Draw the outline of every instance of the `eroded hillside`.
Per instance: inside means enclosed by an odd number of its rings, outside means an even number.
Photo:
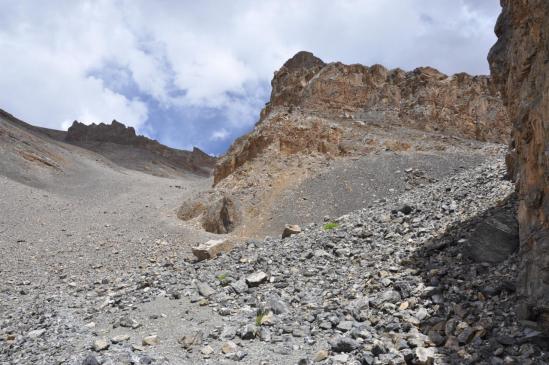
[[[179,215],[185,220],[194,219],[204,227],[210,226],[212,214],[204,214],[214,205],[219,206],[220,199],[228,198],[242,209],[233,216],[236,223],[219,233],[227,233],[235,228],[243,235],[275,234],[286,223],[305,223],[320,219],[325,215],[340,215],[352,209],[359,209],[395,190],[402,191],[410,188],[403,170],[416,168],[420,173],[429,170],[435,180],[454,170],[478,164],[486,155],[493,154],[495,144],[507,143],[510,125],[498,93],[487,76],[471,76],[464,73],[448,76],[426,66],[407,73],[399,69],[388,70],[381,66],[345,65],[339,62],[327,64],[308,52],[299,52],[282,66],[273,78],[271,99],[264,109],[253,131],[235,141],[226,154],[218,160],[214,173],[214,189],[193,201],[185,202]],[[333,194],[342,187],[346,194]],[[358,173],[355,166],[363,166]],[[394,166],[383,161],[394,161]]]
[[[110,125],[105,123],[87,125],[75,121],[68,130],[64,140],[69,143],[77,145],[93,151],[108,158],[112,161],[124,167],[167,177],[191,172],[206,177],[210,175],[217,159],[208,155],[196,147],[191,151],[180,150],[168,147],[156,141],[140,135],[136,135],[134,128],[125,126],[114,119]]]
[[[153,175],[167,177],[190,177],[194,175],[208,179],[217,160],[195,147],[193,151],[187,151],[170,148],[146,137],[136,135],[135,130],[115,121],[111,124],[93,124],[89,126],[76,122],[66,131],[37,127],[29,124],[0,109],[0,151],[2,155],[0,162],[0,174],[28,185],[39,187],[59,187],[59,180],[63,180],[63,176],[82,176],[93,175],[95,167],[119,170],[130,169]]]

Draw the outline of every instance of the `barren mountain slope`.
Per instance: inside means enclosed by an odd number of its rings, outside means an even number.
[[[4,254],[0,269],[3,279],[0,283],[0,362],[12,364],[66,363],[71,365],[110,364],[312,364],[478,364],[547,364],[547,340],[539,332],[519,327],[512,311],[517,298],[512,281],[518,269],[512,218],[508,218],[513,209],[512,184],[504,180],[503,147],[475,168],[465,169],[429,184],[431,176],[425,172],[424,183],[415,185],[403,195],[396,192],[366,208],[335,218],[330,230],[317,223],[306,226],[302,233],[285,239],[251,240],[216,259],[197,262],[184,259],[188,234],[169,213],[173,214],[174,196],[191,192],[173,189],[172,180],[131,171],[127,187],[105,180],[80,201],[54,195],[0,177],[0,204],[14,202],[17,214],[2,217],[7,225],[0,228],[0,246]]]
[[[75,345],[83,351],[89,346],[82,342],[80,329],[68,337],[62,333],[73,330],[97,309],[76,307],[67,296],[67,288],[75,286],[77,282],[84,287],[93,287],[95,282],[116,282],[123,287],[125,282],[116,280],[129,272],[140,274],[146,265],[157,261],[167,265],[191,255],[190,247],[212,238],[206,232],[193,230],[175,217],[176,209],[181,198],[198,193],[212,182],[210,177],[203,176],[208,166],[198,174],[183,169],[167,178],[139,171],[134,167],[147,162],[137,148],[128,155],[129,170],[96,152],[64,142],[67,133],[31,126],[3,112],[0,119],[0,250],[3,254],[0,264],[0,274],[2,278],[0,306],[0,364],[28,364],[75,363],[67,360],[75,354]],[[29,319],[34,317],[43,323],[36,329],[59,342],[50,348],[27,343],[37,357],[20,359],[20,343],[14,344],[9,340],[15,332],[17,337],[31,329]],[[113,149],[123,150],[120,144],[109,142]],[[97,291],[98,297],[108,296],[105,292]],[[20,289],[12,292],[13,287],[21,285]],[[10,325],[12,319],[19,330]],[[64,353],[63,348],[72,348]],[[150,153],[157,160],[158,155]]]
[[[182,205],[180,218],[192,219],[209,230],[212,215],[205,212],[218,205],[222,196],[227,196],[241,210],[233,214],[235,222],[224,229],[215,229],[219,234],[236,229],[236,234],[256,236],[279,233],[284,223],[306,223],[318,220],[327,215],[336,216],[367,205],[391,192],[401,192],[410,187],[404,183],[406,169],[430,170],[433,178],[437,179],[460,169],[474,167],[494,150],[496,143],[506,143],[510,127],[499,95],[492,87],[488,77],[462,74],[447,76],[431,68],[420,68],[411,72],[388,70],[381,66],[344,65],[340,63],[326,64],[308,52],[299,52],[274,74],[271,99],[261,113],[260,119],[253,131],[235,141],[227,153],[219,159],[214,172],[214,190]]]
[[[174,149],[163,145],[156,141],[143,136],[137,136],[133,127],[127,127],[113,119],[111,125],[97,124],[86,125],[75,121],[68,131],[64,139],[67,142],[86,148],[106,157],[118,164],[127,168],[154,174],[160,176],[176,176],[189,172],[203,176],[209,176],[215,164],[215,158],[208,155],[199,149],[195,147],[192,152]]]
[[[92,151],[53,141],[61,135],[48,131],[50,145],[88,155],[85,159],[66,152],[86,171],[66,169],[53,177],[58,186],[41,189],[0,175],[0,276],[0,363],[14,364],[234,364],[548,364],[547,339],[538,331],[519,326],[513,311],[519,296],[512,281],[518,271],[513,185],[504,179],[504,146],[393,124],[314,115],[300,110],[271,111],[256,129],[276,137],[216,185],[216,191],[202,192],[210,180],[194,174],[185,177],[163,178],[117,166]],[[301,233],[284,239],[249,240],[214,259],[197,262],[188,258],[189,246],[217,236],[198,231],[174,217],[179,200],[197,195],[215,197],[215,204],[204,208],[200,201],[178,214],[201,212],[220,219],[211,226],[222,230],[233,224],[241,201],[242,229],[265,231],[286,219],[310,221],[324,212],[346,212],[342,217],[331,217],[329,226],[318,222],[307,225]],[[38,154],[45,137],[29,136],[6,122],[9,153],[17,157],[21,144]],[[348,154],[334,148],[347,138],[352,144]]]
[[[74,158],[69,151],[54,140],[39,132],[8,114],[2,111],[0,115],[0,173],[12,179],[32,185],[40,185],[74,166]]]
[[[136,136],[134,130],[119,123],[110,125],[88,126],[77,123],[68,132],[36,127],[22,121],[0,109],[0,174],[32,186],[50,186],[55,188],[62,176],[86,176],[93,181],[93,173],[90,177],[90,170],[100,165],[117,170],[131,169],[165,177],[183,177],[191,175],[209,176],[215,162],[214,158],[197,149],[191,152],[173,149],[142,136]],[[125,138],[119,138],[121,134]]]

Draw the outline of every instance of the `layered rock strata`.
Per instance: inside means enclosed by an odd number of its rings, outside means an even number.
[[[542,0],[505,0],[500,2],[503,8],[495,29],[498,40],[490,51],[489,60],[493,79],[500,89],[513,126],[510,152],[507,158],[509,174],[514,177],[520,200],[518,211],[518,219],[520,227],[520,249],[522,257],[518,288],[525,299],[520,312],[523,317],[536,321],[547,330],[549,326],[549,2]]]
[[[312,151],[333,155],[344,155],[354,152],[360,152],[360,146],[364,147],[363,135],[344,133],[344,129],[355,129],[365,124],[377,124],[385,126],[398,126],[483,141],[506,142],[511,131],[505,109],[489,77],[485,76],[473,76],[463,73],[448,76],[430,67],[421,67],[409,72],[399,69],[389,70],[382,66],[345,65],[339,62],[327,64],[309,52],[299,52],[282,66],[274,75],[270,100],[262,111],[260,121],[252,132],[235,141],[228,152],[217,164],[214,175],[214,185],[244,164],[261,154],[270,146],[275,145],[283,155]]]

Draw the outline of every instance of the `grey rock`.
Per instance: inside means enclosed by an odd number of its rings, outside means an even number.
[[[38,330],[33,330],[29,332],[28,331],[27,337],[32,338],[37,338],[43,335],[46,331],[45,329],[36,329]]]
[[[370,300],[370,304],[371,304],[376,307],[378,307],[387,302],[392,303],[396,303],[401,300],[401,296],[400,293],[394,290],[387,290],[383,292]]]
[[[239,280],[234,282],[230,284],[230,287],[238,294],[242,294],[248,291],[248,286],[246,283],[245,279],[241,279]]]
[[[282,239],[301,233],[301,227],[298,225],[285,225],[282,235]]]
[[[244,359],[247,355],[247,353],[243,351],[240,350],[238,351],[231,353],[225,355],[226,358],[232,361],[240,361]]]
[[[151,357],[147,355],[140,356],[139,363],[145,365],[149,365],[153,363],[154,361],[155,360]]]
[[[91,354],[88,354],[84,360],[83,359],[82,365],[100,365],[99,361],[96,358],[96,357]]]
[[[355,340],[351,338],[342,336],[335,336],[329,340],[329,343],[333,352],[350,352],[358,348],[359,347],[359,343]]]
[[[405,204],[403,206],[399,208],[399,211],[406,215],[408,215],[412,212],[413,208],[409,205]]]
[[[132,328],[134,329],[139,327],[141,325],[137,321],[127,316],[120,318],[119,325],[122,327]]]
[[[194,346],[196,346],[202,344],[203,338],[203,333],[202,331],[198,331],[192,334],[183,336],[183,337],[178,340],[182,347],[186,349],[190,349]],[[222,337],[225,338],[227,337]]]
[[[267,274],[261,271],[251,274],[246,277],[246,283],[247,283],[249,287],[254,287],[258,286],[267,280]]]
[[[239,336],[244,340],[250,340],[254,338],[255,338],[257,332],[255,326],[251,325],[245,325],[239,332]]]
[[[206,298],[210,297],[211,295],[215,294],[215,290],[205,283],[200,281],[197,281],[195,284],[198,291],[200,295]]]
[[[417,363],[421,365],[431,365],[434,363],[435,357],[435,352],[434,348],[417,347],[415,350],[415,354],[417,358]]]
[[[267,304],[268,309],[274,313],[275,314],[280,315],[278,314],[283,314],[288,312],[288,308],[287,306],[282,300],[275,297],[272,297],[268,299]]]
[[[96,339],[93,344],[93,349],[98,352],[101,351],[108,349],[110,345],[110,342],[105,338],[98,338],[100,339]]]
[[[346,332],[351,330],[353,326],[353,322],[351,321],[341,321],[336,327],[337,329],[341,331]]]
[[[498,263],[506,259],[518,249],[519,242],[518,231],[518,224],[513,216],[507,213],[501,213],[489,218],[482,222],[475,228],[469,241],[465,248],[464,253],[477,262],[481,262]]]

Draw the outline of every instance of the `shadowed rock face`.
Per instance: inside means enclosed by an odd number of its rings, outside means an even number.
[[[123,144],[136,144],[136,145],[156,142],[157,141],[152,141],[143,136],[137,136],[133,127],[127,127],[123,124],[115,120],[114,119],[110,125],[102,123],[88,125],[74,121],[71,127],[69,127],[65,140],[68,141],[85,141],[108,142]]]
[[[111,149],[104,147],[108,144],[112,144],[134,148],[147,152],[147,158],[150,158],[153,164],[157,164],[161,163],[175,170],[189,171],[201,175],[209,175],[215,163],[216,159],[208,155],[199,149],[195,147],[192,152],[174,149],[163,145],[157,141],[136,134],[134,128],[128,127],[114,119],[110,125],[105,123],[87,125],[75,121],[68,130],[64,139],[67,142],[85,147],[103,155],[128,167],[134,167],[128,165],[127,160],[121,157],[120,151]]]
[[[298,152],[308,150],[334,155],[347,154],[354,144],[365,144],[351,138],[343,138],[338,127],[345,126],[352,127],[353,123],[376,123],[386,126],[401,126],[429,132],[440,132],[451,136],[493,142],[506,142],[510,133],[510,127],[505,109],[496,90],[487,76],[471,76],[464,73],[448,76],[430,67],[422,67],[409,72],[398,69],[389,70],[381,66],[346,65],[338,62],[327,64],[309,52],[299,52],[289,60],[276,72],[272,81],[272,92],[270,101],[262,111],[259,121],[254,131],[236,141],[226,155],[219,161],[214,173],[215,185],[245,163],[260,154],[272,144],[281,144],[281,150]],[[310,116],[334,121],[334,125],[310,125]],[[284,111],[290,115],[285,122],[279,118]],[[308,138],[301,138],[299,134],[306,134]]]
[[[493,79],[500,89],[513,126],[511,148],[507,161],[510,174],[515,178],[520,200],[518,212],[518,219],[520,227],[520,248],[522,256],[521,274],[519,278],[519,289],[527,300],[522,312],[549,330],[549,2],[545,0],[505,0],[500,2],[503,8],[495,29],[498,40],[490,51],[489,60]]]
[[[210,206],[209,206],[203,217],[202,226],[206,231],[219,234],[229,233],[233,231],[236,225],[238,225],[240,221],[240,209],[238,203],[226,196],[225,196]]]

